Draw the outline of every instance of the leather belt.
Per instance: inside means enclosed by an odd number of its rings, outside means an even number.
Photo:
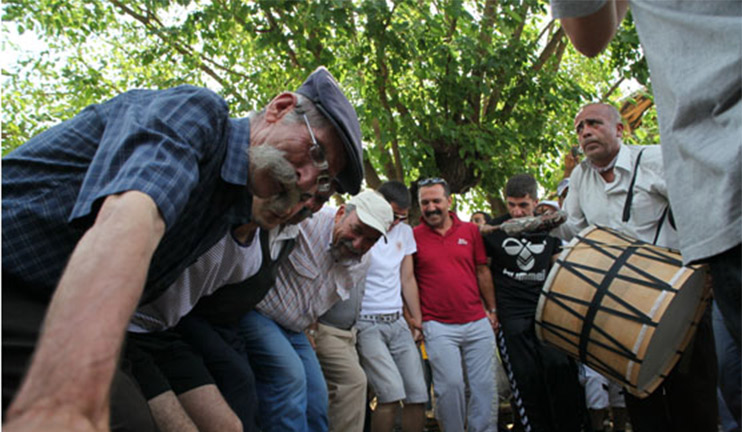
[[[359,319],[364,321],[385,322],[389,323],[397,321],[401,316],[401,312],[394,312],[396,313],[380,314],[361,314]]]

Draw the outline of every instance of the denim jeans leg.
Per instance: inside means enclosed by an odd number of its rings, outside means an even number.
[[[255,311],[251,311],[240,320],[240,333],[245,343],[245,348],[255,376],[259,405],[259,417],[262,430],[266,432],[279,431],[308,432],[306,413],[307,401],[307,391],[306,376],[302,360],[289,339],[286,331],[270,319]]]
[[[288,332],[291,343],[302,361],[306,379],[306,397],[307,401],[306,412],[306,417],[309,431],[314,432],[326,432],[328,429],[328,396],[327,387],[318,359],[314,350],[303,332],[300,333]]]

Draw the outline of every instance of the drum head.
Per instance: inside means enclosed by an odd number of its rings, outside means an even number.
[[[685,268],[691,274],[675,295],[665,312],[663,318],[656,328],[639,372],[636,387],[639,392],[651,393],[670,371],[687,345],[694,332],[689,330],[692,325],[696,325],[704,310],[707,303],[703,301],[706,294],[705,289],[705,271],[695,271]],[[656,375],[659,370],[661,375]]]

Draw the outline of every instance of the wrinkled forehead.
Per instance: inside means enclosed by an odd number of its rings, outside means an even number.
[[[575,117],[574,122],[574,126],[577,126],[581,122],[587,119],[592,119],[611,120],[612,114],[609,107],[602,105],[597,104],[595,105],[588,105],[584,107],[579,111]]]

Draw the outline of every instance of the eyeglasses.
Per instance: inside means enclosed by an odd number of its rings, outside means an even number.
[[[326,158],[324,148],[317,142],[314,134],[307,117],[306,114],[302,114],[311,138],[312,144],[309,150],[310,155],[314,164],[320,171],[320,172],[317,178],[317,188],[318,194],[314,197],[318,200],[327,201],[332,193],[333,179],[329,172],[329,164]]]
[[[433,178],[428,178],[421,180],[418,182],[418,186],[425,186],[438,184],[442,184],[446,185],[448,183],[444,179],[436,177],[431,177]]]

